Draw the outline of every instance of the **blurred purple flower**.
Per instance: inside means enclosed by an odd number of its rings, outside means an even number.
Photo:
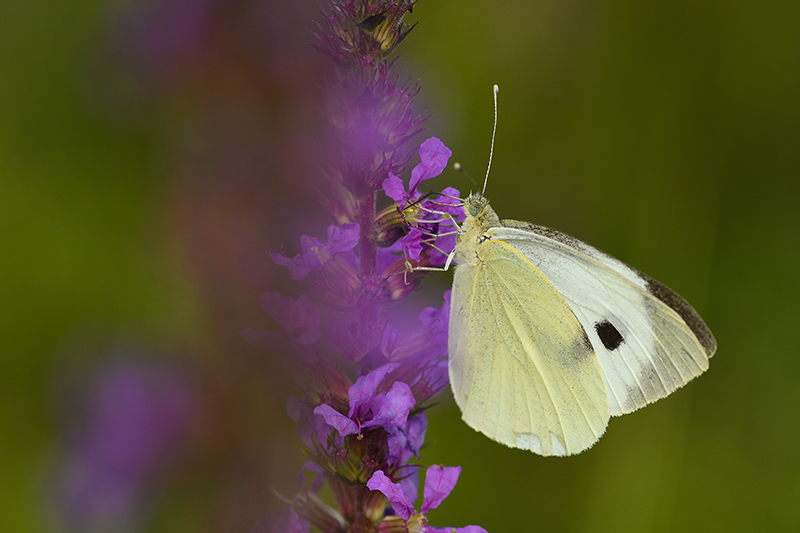
[[[282,511],[270,513],[265,516],[254,526],[252,533],[309,533],[310,525],[308,521],[300,517],[293,508],[290,507]],[[293,502],[295,504],[310,495],[318,493],[323,484],[322,471],[318,466],[311,462],[306,462],[297,475],[298,493]],[[316,473],[310,487],[306,487],[305,471]]]
[[[105,530],[124,530],[142,518],[141,513],[153,498],[153,489],[167,474],[187,440],[188,435],[196,420],[196,400],[189,379],[179,371],[132,360],[114,363],[97,371],[93,379],[83,384],[79,388],[88,387],[84,402],[77,406],[77,431],[66,445],[66,459],[56,476],[54,493],[58,520],[67,530],[86,531],[98,528]]]
[[[302,345],[311,345],[318,340],[320,333],[320,314],[307,295],[302,295],[296,300],[290,297],[283,297],[277,293],[264,293],[261,298],[260,303],[265,312],[270,315],[283,330],[283,333],[275,330],[246,330],[242,333],[250,343],[267,346],[284,345],[289,341]]]
[[[288,416],[297,423],[297,429],[298,435],[304,443],[310,448],[314,448],[314,438],[319,442],[324,442],[330,432],[331,427],[322,416],[316,414],[312,408],[308,406],[295,396],[290,396],[287,401],[286,407]]]
[[[132,65],[144,73],[157,77],[173,75],[175,70],[194,56],[201,54],[208,35],[214,8],[214,0],[160,0],[156,1],[124,3],[115,15],[114,37],[121,52],[130,61]]]
[[[359,236],[359,224],[351,223],[339,227],[335,226],[328,226],[328,241],[324,244],[315,238],[307,236],[300,237],[302,253],[291,259],[286,256],[282,251],[271,253],[271,257],[276,264],[288,267],[289,273],[292,279],[299,280],[303,279],[312,271],[323,267],[333,255],[351,250],[357,245]]]

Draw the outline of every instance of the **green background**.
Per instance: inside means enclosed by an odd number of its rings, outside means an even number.
[[[403,72],[421,81],[416,108],[430,112],[426,133],[441,138],[476,180],[485,170],[492,124],[491,85],[500,85],[499,125],[487,194],[499,215],[552,226],[589,242],[674,288],[696,307],[720,344],[707,373],[670,397],[639,412],[611,421],[606,434],[592,449],[574,458],[544,458],[495,443],[465,427],[448,392],[430,414],[429,442],[420,462],[464,467],[456,491],[429,517],[433,525],[479,524],[489,531],[713,531],[794,530],[800,528],[800,417],[798,328],[800,292],[800,18],[796,2],[493,2],[421,0],[407,22],[420,22],[399,50]],[[154,511],[138,527],[146,531],[248,530],[261,512],[278,508],[271,488],[290,494],[293,476],[303,460],[282,410],[289,388],[278,379],[253,377],[278,367],[242,341],[238,330],[266,326],[257,299],[279,276],[265,253],[304,234],[324,234],[324,215],[312,214],[304,222],[287,221],[295,209],[317,205],[313,191],[291,181],[317,169],[324,58],[311,48],[317,3],[245,3],[214,8],[195,47],[178,48],[177,59],[160,70],[131,61],[117,35],[128,3],[93,1],[23,3],[13,0],[0,4],[0,215],[1,225],[0,420],[0,531],[47,531],[54,527],[46,501],[48,474],[62,452],[57,390],[65,368],[89,366],[121,345],[147,346],[148,353],[182,353],[204,382],[202,443],[168,484]],[[467,179],[451,171],[438,181],[469,191]],[[247,479],[254,463],[265,479]],[[241,167],[244,181],[228,175]]]

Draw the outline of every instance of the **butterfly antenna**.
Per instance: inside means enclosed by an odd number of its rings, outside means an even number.
[[[490,151],[489,161],[486,174],[482,193],[481,194],[483,197],[487,183],[492,161],[493,151],[496,131],[497,121],[497,97],[499,89],[498,85],[495,84],[493,87],[494,107],[494,120]]]

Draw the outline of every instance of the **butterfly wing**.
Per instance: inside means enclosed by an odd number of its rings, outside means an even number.
[[[606,382],[609,398],[610,414],[617,415],[628,413],[666,396],[706,370],[709,358],[716,351],[716,341],[705,323],[686,301],[668,288],[620,261],[572,237],[545,227],[514,221],[503,221],[503,227],[494,227],[486,233],[491,238],[506,242],[532,263],[560,292],[582,325],[596,351]]]
[[[476,248],[480,260],[474,264],[464,263],[457,266],[452,290],[449,344],[451,385],[464,419],[471,427],[508,446],[532,450],[543,455],[565,455],[579,452],[591,446],[604,432],[609,417],[607,393],[600,365],[584,329],[569,306],[548,280],[522,255],[512,247],[498,240],[487,240]]]

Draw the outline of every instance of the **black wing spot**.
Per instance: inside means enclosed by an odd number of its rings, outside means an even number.
[[[603,320],[605,321],[595,323],[594,327],[602,343],[607,350],[612,351],[618,348],[625,340],[621,334],[609,320]]]

